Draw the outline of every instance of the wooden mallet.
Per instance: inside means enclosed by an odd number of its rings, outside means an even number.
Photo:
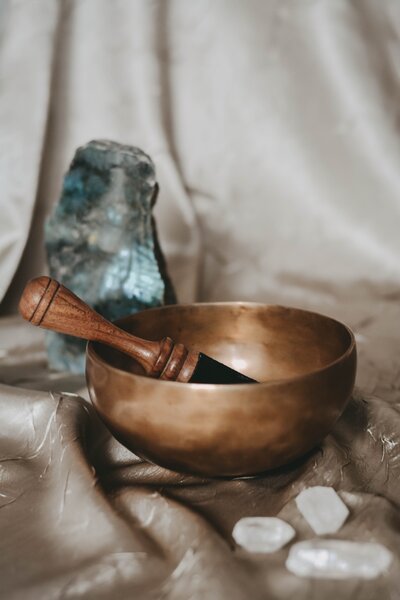
[[[149,377],[186,383],[206,383],[229,384],[256,383],[254,380],[238,372],[200,352],[189,350],[181,343],[175,343],[168,336],[159,341],[151,341],[142,339],[126,332],[104,318],[59,282],[47,276],[41,276],[28,282],[20,299],[19,308],[22,317],[34,325],[61,333],[108,345],[134,358],[143,368]]]

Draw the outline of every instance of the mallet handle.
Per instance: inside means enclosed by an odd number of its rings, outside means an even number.
[[[142,339],[126,332],[104,318],[64,286],[52,278],[46,276],[42,276],[28,282],[21,297],[19,308],[22,317],[34,325],[61,333],[106,344],[133,357],[144,369],[149,376],[156,378],[185,382],[189,381],[198,362],[199,353],[190,351],[182,344],[174,344],[171,338],[166,337],[160,341],[151,341]]]

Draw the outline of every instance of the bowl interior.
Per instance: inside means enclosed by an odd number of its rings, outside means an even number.
[[[156,341],[168,335],[176,342],[181,342],[191,348],[199,350],[243,373],[262,382],[292,378],[316,371],[327,366],[341,357],[352,345],[352,335],[344,325],[330,318],[311,312],[286,307],[241,303],[177,305],[144,311],[118,321],[120,327],[140,337]],[[141,368],[130,358],[115,350],[100,344],[94,344],[96,352],[112,366],[133,373],[142,374]]]

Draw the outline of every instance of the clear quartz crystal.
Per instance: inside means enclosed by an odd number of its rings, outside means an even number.
[[[233,529],[232,535],[236,543],[249,552],[258,553],[271,553],[280,549],[295,536],[295,531],[287,522],[275,517],[246,517],[239,520],[235,525]]]
[[[304,490],[296,497],[296,505],[304,518],[317,535],[321,535],[337,532],[341,527],[349,515],[349,510],[332,487],[315,486]]]
[[[392,553],[382,545],[378,543],[367,543],[338,540],[315,539],[294,544],[291,548],[286,563],[287,569],[294,574],[301,577],[336,579],[344,579],[356,577],[366,579],[373,579],[383,573],[390,565],[392,561]]]

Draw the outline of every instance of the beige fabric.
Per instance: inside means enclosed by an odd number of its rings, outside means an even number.
[[[399,357],[400,239],[398,234],[400,158],[398,136],[400,3],[396,0],[197,0],[193,2],[182,0],[0,0],[0,290],[2,314],[13,312],[24,281],[44,270],[42,231],[44,217],[59,193],[61,179],[77,145],[100,136],[138,145],[154,156],[161,186],[157,215],[161,238],[181,300],[244,299],[311,307],[346,321],[357,332],[359,354],[358,395],[321,448],[295,466],[255,479],[208,482],[168,472],[140,461],[111,438],[97,420],[87,401],[67,393],[86,395],[82,379],[47,373],[41,333],[8,316],[0,324],[0,411],[0,596],[9,599],[110,598],[233,599],[393,599],[399,597]],[[230,532],[235,521],[245,515],[279,515],[295,527],[298,540],[313,536],[295,509],[294,497],[305,485],[334,485],[350,508],[352,516],[338,535],[344,539],[382,541],[397,557],[388,574],[373,582],[314,582],[293,577],[284,568],[287,549],[266,557],[252,556],[233,548]]]
[[[59,194],[62,177],[77,146],[97,136],[139,145],[154,157],[162,190],[157,208],[160,233],[182,301],[198,295],[201,299],[245,299],[305,304],[313,295],[318,304],[343,284],[366,282],[378,286],[378,295],[400,285],[400,238],[398,234],[400,153],[398,137],[400,3],[396,0],[199,0],[195,2],[130,0],[1,0],[0,80],[4,83],[0,97],[1,177],[0,213],[1,233],[0,296],[4,293],[12,279],[29,230],[29,219],[35,205],[32,235],[7,305],[14,308],[18,290],[29,275],[43,272],[42,220]]]
[[[0,568],[2,585],[0,596],[11,600],[75,598],[94,599],[141,599],[201,600],[205,598],[230,600],[303,598],[309,600],[332,599],[388,600],[398,597],[400,556],[399,493],[400,408],[398,401],[398,368],[399,342],[392,325],[400,316],[398,305],[378,305],[370,321],[357,324],[360,354],[360,380],[362,387],[331,434],[316,451],[296,464],[258,478],[208,481],[171,472],[141,461],[115,441],[98,421],[88,403],[74,395],[84,381],[60,376],[49,380],[40,340],[41,332],[32,328],[23,353],[20,345],[27,328],[15,318],[3,321],[0,339],[4,352],[0,369],[0,379],[8,384],[0,387],[1,432],[0,437]],[[271,555],[251,555],[234,547],[230,531],[240,517],[255,515],[278,515],[296,528],[296,541],[315,537],[299,513],[293,499],[307,485],[329,485],[337,489],[352,513],[336,537],[341,539],[382,542],[396,557],[388,573],[373,581],[315,581],[294,577],[284,567],[288,548]],[[52,391],[61,388],[70,392],[62,395]],[[19,384],[33,391],[16,388]]]

